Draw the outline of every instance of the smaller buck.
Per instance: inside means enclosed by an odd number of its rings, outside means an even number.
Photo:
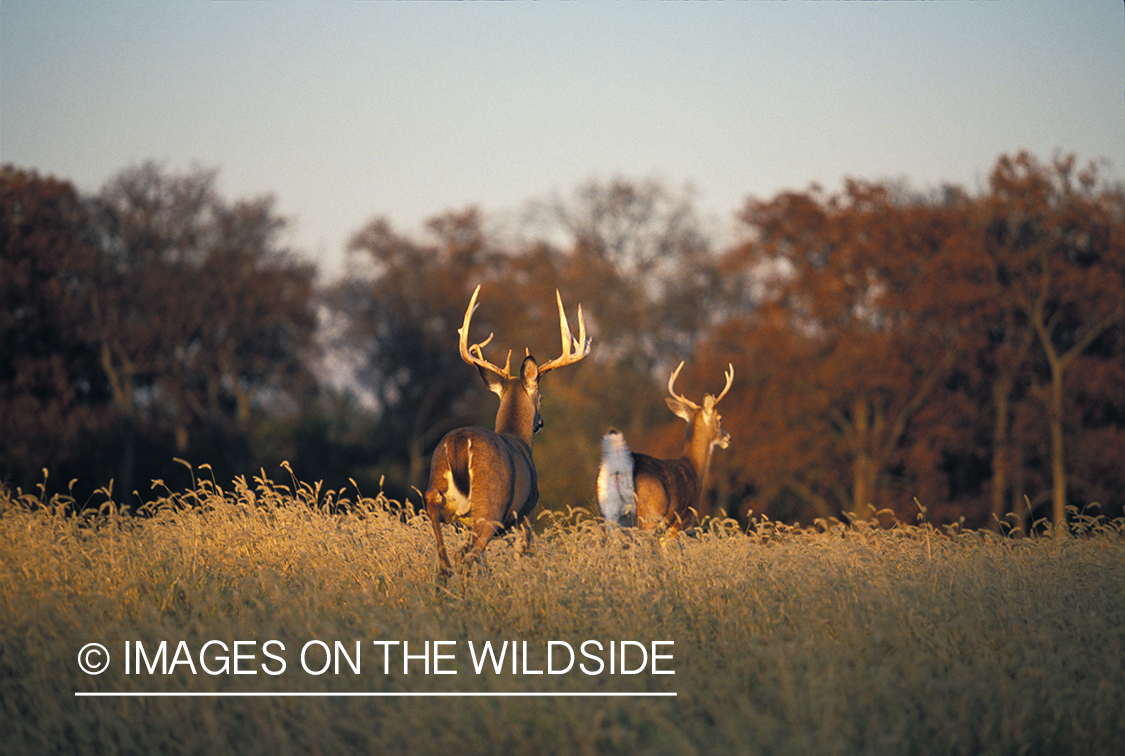
[[[704,482],[710,466],[714,446],[728,448],[730,437],[721,426],[721,418],[714,408],[731,387],[733,380],[733,365],[728,366],[725,387],[718,396],[705,395],[702,407],[675,392],[674,384],[683,366],[683,361],[671,374],[668,386],[670,396],[666,400],[670,410],[688,424],[683,456],[678,459],[659,459],[630,450],[620,432],[612,428],[603,438],[603,458],[597,482],[599,508],[606,520],[624,526],[636,525],[643,529],[668,528],[671,535],[691,521],[694,511],[698,511]]]
[[[591,342],[586,336],[582,311],[579,305],[579,338],[572,337],[561,299],[556,290],[562,342],[562,356],[541,365],[528,353],[515,376],[510,373],[511,351],[503,369],[484,359],[482,350],[494,337],[490,334],[486,341],[468,346],[468,332],[480,289],[478,285],[472,296],[459,335],[460,355],[465,362],[476,367],[490,390],[500,398],[494,432],[480,427],[462,427],[445,434],[434,452],[428,486],[423,499],[435,533],[439,579],[443,580],[452,574],[452,565],[446,551],[441,530],[442,522],[465,522],[473,531],[460,556],[463,573],[479,557],[495,534],[519,526],[522,538],[516,543],[519,554],[529,546],[531,531],[527,519],[538,500],[537,474],[532,456],[532,435],[544,425],[540,415],[539,379],[547,372],[582,360],[590,352]]]

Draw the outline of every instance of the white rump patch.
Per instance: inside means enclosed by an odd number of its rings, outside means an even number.
[[[469,496],[463,495],[454,483],[452,471],[448,469],[445,474],[446,484],[446,508],[458,518],[467,517],[471,511],[472,471],[472,442],[471,437],[468,442],[468,467],[470,486]]]
[[[597,491],[599,507],[604,518],[608,521],[625,527],[634,523],[636,507],[633,476],[633,457],[621,433],[613,429],[602,438],[602,462],[597,481]]]

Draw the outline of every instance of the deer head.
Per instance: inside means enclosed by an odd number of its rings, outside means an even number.
[[[671,375],[668,384],[668,391],[670,395],[666,400],[668,406],[674,414],[686,421],[689,427],[685,453],[699,445],[706,445],[708,458],[712,446],[718,446],[725,449],[729,446],[730,436],[722,429],[720,416],[714,408],[730,389],[733,381],[733,366],[729,365],[725,375],[726,383],[719,395],[705,394],[702,407],[676,392],[674,386],[676,380],[685,363],[681,362]]]
[[[530,444],[532,434],[542,428],[543,422],[540,413],[539,379],[544,374],[560,367],[580,361],[590,352],[591,342],[587,337],[581,305],[578,309],[579,335],[577,339],[572,335],[559,292],[555,290],[559,314],[562,345],[562,355],[540,366],[528,350],[516,377],[511,374],[511,350],[507,354],[503,369],[483,358],[483,348],[492,341],[494,334],[490,334],[483,342],[468,345],[468,334],[480,289],[478,284],[471,298],[462,326],[459,330],[459,348],[462,359],[469,364],[474,365],[490,390],[498,396],[501,402],[496,421],[496,432],[515,435]]]

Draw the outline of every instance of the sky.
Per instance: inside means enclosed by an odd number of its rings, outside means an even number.
[[[950,184],[980,190],[998,156],[1026,149],[1041,159],[1072,152],[1083,162],[1104,159],[1103,174],[1114,181],[1125,177],[1125,4],[1120,0],[965,2],[653,2],[592,0],[492,2],[388,2],[376,0],[0,0],[0,161],[69,180],[91,194],[122,170],[153,159],[175,173],[198,167],[219,169],[218,189],[230,201],[270,194],[291,224],[287,243],[316,263],[327,281],[341,274],[348,240],[375,217],[386,217],[400,233],[421,234],[427,218],[476,205],[487,215],[514,213],[531,201],[569,195],[589,180],[656,179],[674,192],[691,185],[700,214],[730,228],[744,201],[819,184],[832,192],[847,178],[906,181],[920,190]]]

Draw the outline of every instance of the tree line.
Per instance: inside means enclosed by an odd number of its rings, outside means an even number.
[[[594,343],[590,358],[552,383],[543,399],[544,430],[535,439],[543,506],[593,508],[601,436],[610,425],[623,431],[635,450],[678,457],[685,430],[662,401],[668,376],[681,359],[687,363],[676,385],[688,397],[717,391],[729,362],[736,375],[722,412],[732,445],[716,455],[702,514],[799,522],[886,510],[909,522],[924,508],[930,521],[1024,527],[1097,502],[1108,516],[1121,513],[1125,484],[1125,190],[1068,155],[1046,162],[1022,153],[997,159],[985,188],[972,193],[951,185],[923,192],[897,183],[850,180],[836,193],[816,187],[748,200],[736,213],[737,238],[721,245],[693,205],[692,194],[649,181],[590,181],[569,195],[531,204],[521,221],[496,230],[477,207],[436,215],[421,234],[404,234],[378,216],[351,237],[346,274],[327,283],[284,242],[285,222],[269,197],[229,200],[217,192],[215,170],[172,174],[152,162],[124,170],[94,196],[81,196],[68,181],[7,165],[0,174],[2,255],[0,262],[0,474],[11,489],[71,492],[79,504],[111,498],[136,505],[156,481],[175,488],[196,475],[277,477],[285,460],[299,478],[418,504],[433,447],[446,431],[464,424],[491,425],[495,400],[457,353],[457,332],[473,287],[483,285],[472,341],[496,333],[489,350],[524,349],[546,359],[559,348],[554,290],[573,308],[581,302]]]

